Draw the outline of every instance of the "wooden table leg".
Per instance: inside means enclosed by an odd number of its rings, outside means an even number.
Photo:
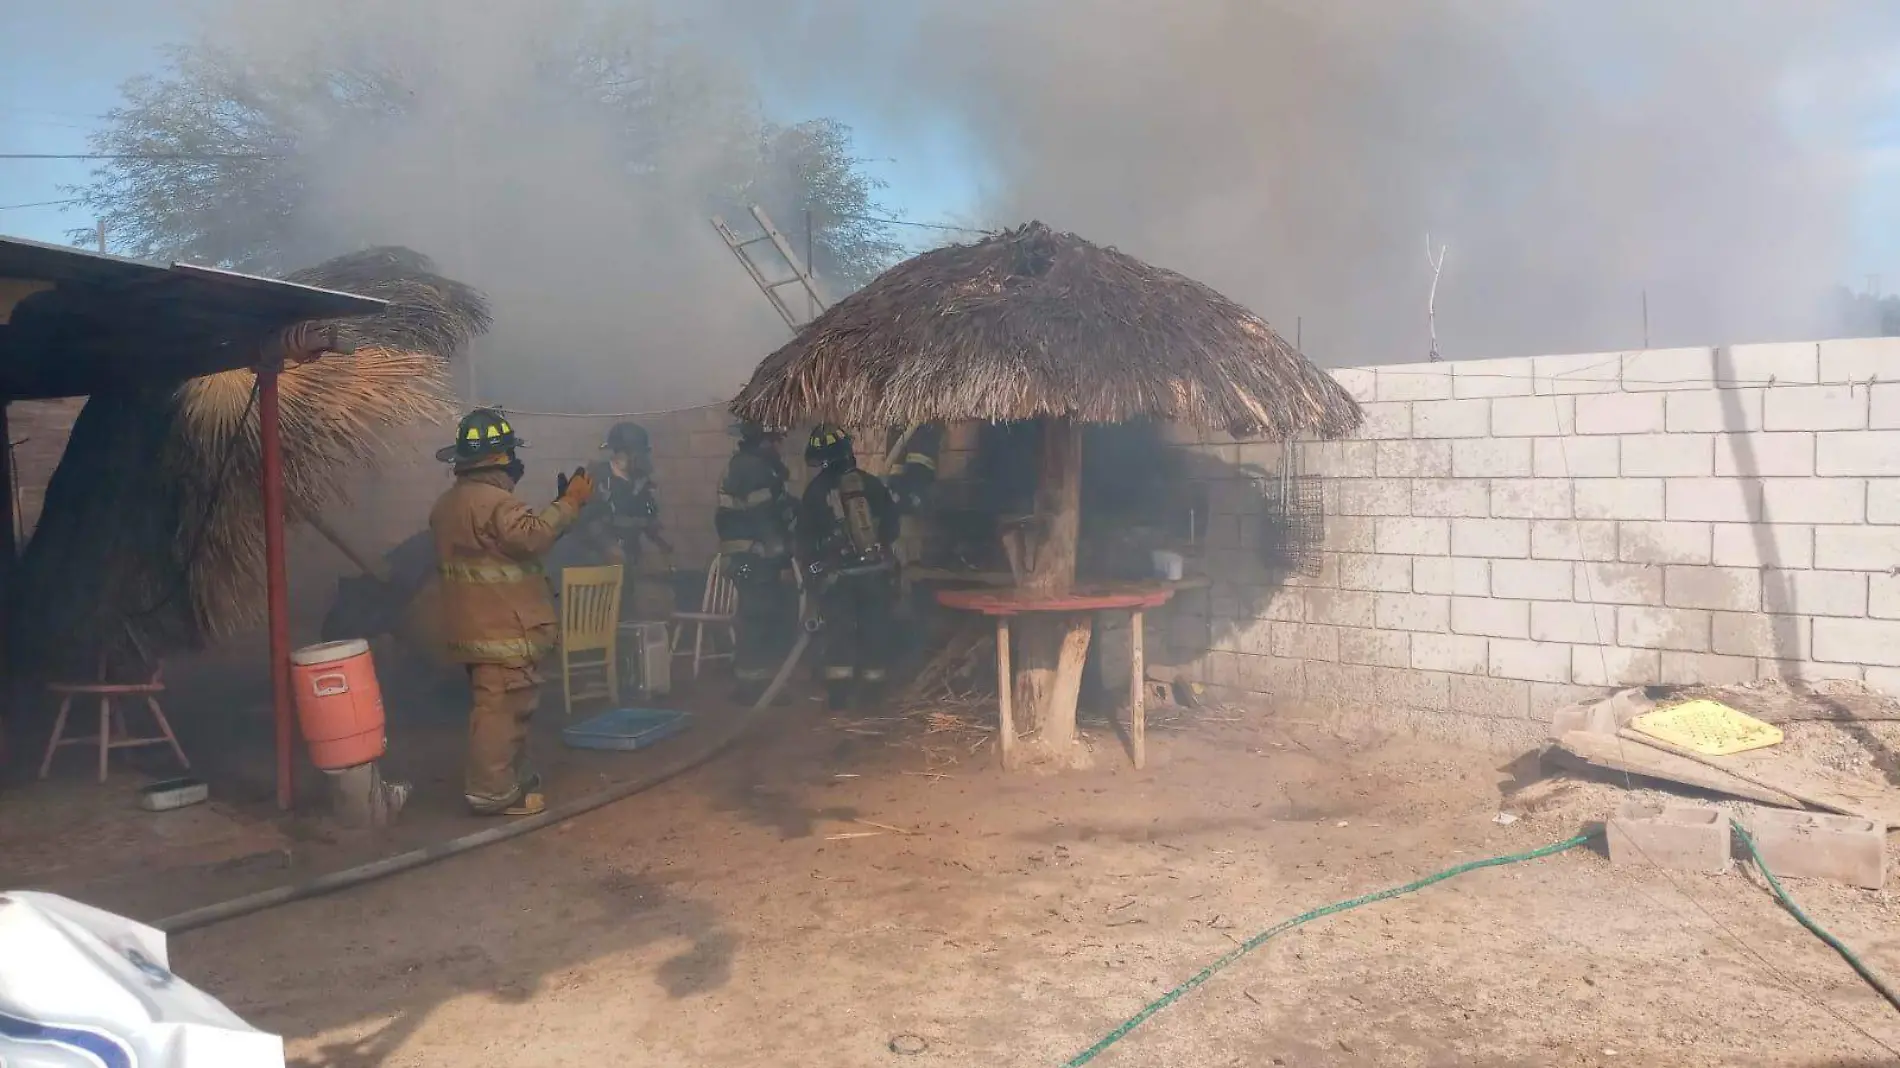
[[[1012,769],[1015,738],[1012,709],[1013,676],[1010,665],[1010,634],[1009,617],[1000,615],[996,619],[997,670],[999,710],[999,758],[1004,770]]]
[[[1137,608],[1131,614],[1131,657],[1130,705],[1131,723],[1130,728],[1134,765],[1138,769],[1145,768],[1145,681],[1143,612]]]

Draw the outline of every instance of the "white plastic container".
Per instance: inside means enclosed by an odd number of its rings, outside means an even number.
[[[1155,550],[1150,554],[1157,578],[1169,581],[1181,581],[1184,575],[1185,559],[1180,553],[1169,550]]]

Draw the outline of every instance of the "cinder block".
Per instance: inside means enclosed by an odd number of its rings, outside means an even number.
[[[1543,396],[1502,398],[1491,402],[1491,436],[1498,437],[1557,436],[1574,434],[1574,403],[1570,397]]]
[[[1704,653],[1661,651],[1661,684],[1666,685],[1731,685],[1754,681],[1756,670],[1755,658],[1726,656]]]
[[[1622,355],[1618,353],[1597,353],[1533,357],[1534,393],[1561,395],[1620,392],[1621,388],[1621,373]]]
[[[1305,599],[1305,620],[1310,623],[1367,628],[1374,626],[1375,602],[1376,594],[1365,591],[1333,590],[1313,590],[1307,592]]]
[[[1816,435],[1816,474],[1822,476],[1854,476],[1887,477],[1900,476],[1900,431],[1822,432]]]
[[[1869,576],[1869,595],[1868,616],[1880,619],[1900,619],[1900,576],[1889,574],[1874,574]]]
[[[1372,441],[1308,442],[1301,448],[1301,458],[1307,473],[1338,478],[1356,478],[1375,477],[1378,473],[1376,463],[1377,450],[1383,443]]]
[[[1550,737],[1559,738],[1570,729],[1581,729],[1560,722],[1562,710],[1590,704],[1604,698],[1605,690],[1601,687],[1533,682],[1529,684],[1530,696],[1530,718],[1537,722],[1551,725]]]
[[[1490,400],[1443,400],[1414,402],[1412,416],[1412,437],[1417,438],[1483,438],[1489,434]]]
[[[1820,345],[1818,381],[1867,381],[1892,373],[1895,366],[1900,366],[1900,338],[1862,338],[1821,341]]]
[[[1858,816],[1757,808],[1743,820],[1763,863],[1778,877],[1825,879],[1868,889],[1883,889],[1885,872],[1885,829],[1874,821]]]
[[[1712,563],[1717,566],[1804,569],[1813,565],[1813,528],[1803,524],[1787,524],[1770,522],[1758,524],[1717,524],[1713,525]]]
[[[1491,484],[1491,515],[1502,518],[1572,518],[1572,483],[1566,479],[1494,479]]]
[[[1582,562],[1577,564],[1573,595],[1577,601],[1590,603],[1636,605],[1661,605],[1663,593],[1663,572],[1660,566],[1645,564]]]
[[[1491,568],[1491,596],[1532,600],[1567,600],[1571,598],[1574,584],[1574,569],[1569,561],[1507,559],[1494,561]]]
[[[1416,517],[1483,517],[1488,514],[1489,496],[1489,482],[1483,479],[1457,478],[1453,479],[1413,479],[1411,513]]]
[[[1819,342],[1804,341],[1742,344],[1717,348],[1715,359],[1719,380],[1724,383],[1743,383],[1810,384],[1818,382]]]
[[[1394,440],[1377,442],[1376,472],[1381,478],[1449,477],[1452,473],[1452,441],[1435,441]]]
[[[1777,569],[1762,572],[1763,594],[1761,605],[1764,610],[1773,613],[1856,618],[1867,615],[1868,604],[1868,576],[1863,573],[1840,571],[1785,570]]]
[[[1867,388],[1833,385],[1770,387],[1764,398],[1764,429],[1770,431],[1819,431],[1864,429],[1868,425],[1869,401]]]
[[[1325,547],[1335,552],[1350,553],[1369,553],[1374,551],[1377,518],[1373,517],[1333,515],[1325,519]]]
[[[1308,623],[1274,623],[1271,629],[1270,655],[1288,659],[1333,662],[1338,660],[1338,633],[1335,627]]]
[[[1452,555],[1463,557],[1520,558],[1528,556],[1530,548],[1530,523],[1521,519],[1494,519],[1454,518],[1451,529]]]
[[[1375,548],[1381,554],[1442,555],[1450,552],[1450,520],[1443,518],[1418,518],[1408,517],[1378,518],[1375,530]]]
[[[1394,593],[1379,593],[1375,608],[1375,622],[1377,627],[1416,632],[1443,633],[1449,629],[1449,598],[1440,596]]]
[[[1760,482],[1744,479],[1673,478],[1666,480],[1665,519],[1678,521],[1762,522],[1761,490]]]
[[[1657,684],[1660,678],[1660,651],[1631,649],[1612,646],[1589,646],[1579,645],[1572,648],[1572,681],[1578,685],[1599,686],[1644,686]]]
[[[1814,659],[1824,662],[1859,664],[1865,666],[1900,667],[1900,621],[1833,618],[1816,618],[1813,622]]]
[[[1864,480],[1850,477],[1808,478],[1769,478],[1761,481],[1762,516],[1765,521],[1789,520],[1812,523],[1859,523],[1864,520],[1867,494]]]
[[[1790,684],[1809,684],[1832,681],[1861,681],[1864,676],[1870,679],[1876,673],[1893,669],[1872,668],[1864,669],[1859,665],[1839,664],[1826,664],[1809,661],[1790,661],[1764,658],[1757,660],[1757,680],[1762,681],[1778,681]]]
[[[1712,650],[1719,654],[1794,661],[1808,660],[1811,655],[1811,620],[1802,616],[1777,614],[1717,612],[1712,617]]]
[[[1865,684],[1871,689],[1889,696],[1900,696],[1900,669],[1872,668],[1865,672]]]
[[[1531,604],[1529,637],[1536,641],[1586,645],[1608,644],[1614,641],[1616,633],[1615,607],[1610,605],[1590,604],[1567,601],[1539,601]]]
[[[1900,479],[1876,479],[1868,481],[1867,521],[1876,524],[1900,525]]]
[[[1665,400],[1660,394],[1609,393],[1578,396],[1575,400],[1576,430],[1578,434],[1639,434],[1664,432],[1666,427]]]
[[[1801,477],[1813,475],[1815,468],[1814,434],[1803,432],[1768,433],[1719,434],[1713,437],[1714,475],[1720,477]]]
[[[1402,439],[1409,438],[1411,431],[1411,405],[1406,402],[1389,403],[1361,403],[1363,420],[1357,434],[1360,439],[1367,440]]]
[[[1617,556],[1617,525],[1609,520],[1538,520],[1531,523],[1531,556],[1536,559],[1577,561],[1582,560],[1614,561]]]
[[[1574,508],[1577,518],[1607,520],[1662,520],[1665,514],[1664,483],[1661,479],[1581,478],[1574,481]]]
[[[1752,432],[1762,428],[1763,390],[1757,388],[1670,392],[1666,397],[1665,408],[1666,431],[1672,433]]]
[[[1327,371],[1356,401],[1363,403],[1377,400],[1375,368],[1338,368]]]
[[[1711,526],[1706,523],[1675,522],[1621,522],[1619,526],[1619,556],[1624,562],[1666,564],[1670,563],[1709,564],[1712,548]]]
[[[1504,719],[1528,719],[1530,712],[1530,683],[1516,679],[1454,674],[1449,681],[1449,707],[1462,714]]]
[[[1270,656],[1252,655],[1237,655],[1235,659],[1239,688],[1249,692],[1270,694],[1279,697],[1300,697],[1303,692],[1303,666],[1307,661]]]
[[[1337,512],[1344,515],[1394,516],[1408,516],[1410,508],[1410,480],[1393,478],[1343,479],[1335,481],[1338,497]]]
[[[1762,602],[1762,586],[1759,572],[1752,569],[1711,567],[1696,565],[1670,565],[1665,567],[1664,604],[1674,608],[1700,608],[1733,611],[1754,611]]]
[[[1518,640],[1496,639],[1490,642],[1488,672],[1492,677],[1551,683],[1570,683],[1571,647],[1559,644]]]
[[[1819,569],[1844,570],[1886,571],[1900,564],[1900,531],[1876,526],[1817,526],[1815,530],[1814,564]]]
[[[1456,556],[1421,556],[1414,558],[1412,567],[1413,583],[1412,593],[1482,597],[1490,595],[1489,578],[1490,561]]]
[[[1528,438],[1481,438],[1452,441],[1452,476],[1463,479],[1501,477],[1512,478],[1528,478],[1532,473],[1532,441]]]
[[[1451,364],[1428,362],[1375,367],[1376,393],[1378,401],[1427,401],[1451,398]]]
[[[1532,390],[1534,360],[1528,357],[1455,361],[1450,364],[1453,374],[1453,396],[1459,398],[1475,398],[1528,396]]]
[[[1525,638],[1529,631],[1529,603],[1524,601],[1501,600],[1489,597],[1452,597],[1451,602],[1451,631],[1456,634],[1506,638]]]
[[[1714,440],[1710,434],[1644,434],[1619,436],[1621,463],[1620,473],[1627,477],[1706,477],[1712,475],[1714,468],[1713,454]]]
[[[1411,557],[1341,553],[1338,559],[1338,585],[1340,589],[1382,592],[1411,592]]]
[[[1276,469],[1281,462],[1285,451],[1281,443],[1275,442],[1249,442],[1238,445],[1235,452],[1236,462],[1271,470]]]
[[[1584,477],[1614,478],[1620,475],[1620,440],[1615,436],[1592,437],[1571,436],[1533,439],[1533,476],[1541,478]]]
[[[1624,801],[1605,826],[1611,863],[1621,866],[1655,866],[1673,870],[1719,874],[1727,871],[1730,855],[1730,823],[1726,811],[1709,805]]]
[[[1692,652],[1705,652],[1710,648],[1711,626],[1710,613],[1703,610],[1658,608],[1646,606],[1621,606],[1618,610],[1617,644],[1627,648],[1661,649]]]
[[[1485,675],[1488,670],[1488,639],[1476,636],[1464,636],[1441,633],[1418,633],[1411,636],[1411,668],[1460,674]]]
[[[1734,384],[1734,380],[1723,372],[1718,348],[1712,347],[1683,347],[1666,349],[1652,349],[1626,353],[1623,358],[1622,383],[1625,391],[1636,392],[1663,390],[1699,390]]]
[[[1875,429],[1900,429],[1900,383],[1874,384],[1870,389],[1870,428]]]
[[[1342,628],[1339,632],[1339,662],[1349,664],[1405,668],[1411,666],[1410,643],[1413,636],[1406,632],[1371,629]]]

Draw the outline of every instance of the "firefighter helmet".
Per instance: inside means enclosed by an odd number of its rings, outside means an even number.
[[[497,408],[477,408],[468,413],[458,424],[454,443],[437,451],[436,457],[439,461],[463,464],[492,457],[505,458],[526,443],[519,438],[504,412]]]
[[[842,460],[855,459],[854,449],[851,437],[843,429],[831,424],[819,424],[810,432],[804,454],[806,463],[822,467],[829,466]]]
[[[613,425],[601,447],[605,450],[635,454],[650,452],[650,438],[647,430],[637,423],[624,422]]]
[[[729,426],[729,434],[743,443],[757,442],[770,438],[781,438],[785,435],[782,429],[768,426],[756,420],[737,420]]]

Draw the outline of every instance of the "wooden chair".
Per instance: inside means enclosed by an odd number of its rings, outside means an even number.
[[[698,679],[703,661],[734,658],[736,648],[736,624],[737,594],[736,585],[728,572],[725,554],[714,555],[709,567],[700,610],[696,612],[675,612],[672,617],[674,625],[671,646],[674,657],[691,655],[693,659],[693,678]],[[708,652],[706,637],[707,626],[724,628],[728,641],[727,652]],[[688,625],[694,629],[694,641],[690,654],[680,648]]]
[[[560,655],[566,715],[571,719],[575,701],[605,698],[610,707],[619,707],[619,687],[616,643],[623,576],[622,564],[562,568]],[[576,678],[584,681],[586,686],[577,693]]]
[[[111,750],[168,745],[182,767],[189,770],[190,765],[156,696],[165,691],[162,661],[149,661],[135,639],[131,642],[141,661],[151,665],[151,672],[144,682],[109,682],[109,655],[102,651],[98,660],[97,681],[88,683],[53,682],[48,684],[48,691],[61,697],[60,709],[39,770],[39,778],[46,779],[57,748],[69,745],[97,745],[98,779],[102,784],[108,779],[108,758]],[[143,699],[155,719],[160,734],[141,737],[131,736],[122,710],[113,708],[113,697]],[[97,697],[99,702],[98,734],[72,738],[64,737],[70,713],[76,698]]]

